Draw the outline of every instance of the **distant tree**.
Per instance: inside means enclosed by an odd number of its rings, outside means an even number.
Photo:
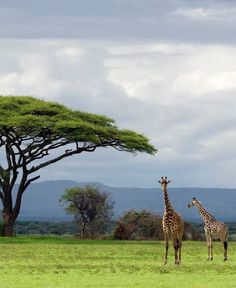
[[[129,240],[134,239],[139,240],[150,239],[154,239],[159,240],[163,239],[162,225],[162,221],[161,217],[157,214],[155,214],[146,210],[137,211],[135,210],[130,210],[125,212],[123,216],[116,222],[115,228],[113,232],[113,238],[119,240]]]
[[[5,157],[0,168],[0,197],[3,208],[2,212],[4,224],[3,233],[6,236],[14,236],[13,228],[20,211],[23,193],[32,182],[39,179],[40,175],[34,175],[41,169],[58,161],[76,154],[80,154],[84,152],[93,152],[100,147],[111,147],[117,150],[134,153],[139,152],[153,154],[157,151],[149,142],[147,138],[142,135],[129,130],[121,130],[116,126],[115,121],[105,116],[87,113],[70,109],[57,103],[43,101],[32,97],[16,96],[0,96],[0,148],[2,158]],[[12,195],[14,186],[16,191],[16,198]],[[15,185],[18,181],[19,185]]]
[[[71,188],[66,190],[64,194],[58,201],[65,205],[65,210],[68,214],[73,215],[75,220],[78,225],[81,238],[95,238],[105,233],[107,228],[110,223],[113,212],[114,203],[109,195],[105,192],[100,191],[100,189],[94,186],[88,186],[82,187],[77,187]]]
[[[45,236],[43,235],[48,235],[52,234],[60,236],[66,234],[72,235],[76,233],[77,229],[75,223],[67,222],[51,222],[31,221],[17,221],[15,227],[17,234],[25,235],[30,234],[35,234]]]

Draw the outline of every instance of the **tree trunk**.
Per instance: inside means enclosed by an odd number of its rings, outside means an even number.
[[[11,237],[15,236],[14,230],[14,226],[16,219],[16,217],[14,217],[13,211],[11,207],[11,203],[8,203],[10,204],[5,207],[4,207],[2,212],[3,220],[3,227],[2,236]]]
[[[5,187],[7,187],[4,192],[5,197],[2,202],[3,206],[2,217],[3,215],[3,227],[2,236],[10,237],[14,237],[15,236],[14,225],[19,214],[20,210],[22,197],[24,190],[24,186],[27,179],[27,176],[23,175],[17,192],[15,201],[15,205],[13,204],[12,197],[12,187],[8,188],[6,184]]]
[[[10,222],[4,223],[3,228],[3,235],[1,236],[9,237],[13,237],[15,236],[14,227],[14,222],[12,221],[8,221]]]
[[[85,221],[82,225],[81,238],[84,239],[85,237],[86,224]]]

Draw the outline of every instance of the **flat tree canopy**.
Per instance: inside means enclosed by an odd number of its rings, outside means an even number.
[[[3,206],[3,217],[5,225],[5,230],[4,234],[9,236],[13,231],[7,232],[7,226],[11,230],[20,210],[21,200],[23,193],[31,182],[39,178],[41,175],[32,175],[42,168],[74,154],[79,154],[83,152],[92,152],[99,147],[112,147],[120,151],[124,151],[133,153],[142,152],[153,154],[157,151],[155,147],[151,145],[146,137],[131,130],[122,130],[117,127],[115,121],[108,117],[74,110],[57,103],[40,100],[36,98],[25,96],[0,96],[0,147],[5,155],[5,159],[0,168],[0,196]],[[18,185],[15,203],[13,203],[12,196],[12,190],[17,180],[20,184]],[[50,153],[54,151],[58,153]]]

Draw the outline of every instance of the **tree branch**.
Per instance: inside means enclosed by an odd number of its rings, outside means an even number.
[[[40,175],[39,175],[37,176],[36,176],[26,181],[25,185],[24,186],[24,190],[26,190],[26,189],[29,185],[31,182],[35,181],[40,178]]]
[[[44,167],[45,167],[49,165],[57,162],[64,158],[71,156],[75,154],[79,154],[84,151],[85,151],[84,148],[80,148],[80,149],[73,150],[68,152],[68,149],[66,152],[59,156],[47,161],[36,166],[33,166],[32,168],[28,170],[30,175],[30,173],[33,173],[39,170]]]
[[[64,158],[71,156],[75,154],[79,154],[83,152],[94,152],[96,148],[101,147],[105,147],[109,146],[110,147],[117,148],[116,145],[120,142],[116,140],[110,140],[112,141],[105,140],[107,141],[104,141],[99,144],[84,144],[81,148],[78,143],[79,142],[74,143],[76,144],[76,148],[73,150],[65,150],[65,153],[53,159],[47,161],[36,166],[33,166],[30,170],[29,168],[29,173],[33,173],[37,171],[42,168],[61,160]]]
[[[56,149],[60,147],[65,146],[71,143],[62,139],[60,142],[57,142],[50,145],[47,145],[43,146],[32,153],[32,151],[27,158],[26,164],[28,164],[32,162],[37,159],[40,159],[48,155],[49,155],[49,151]]]

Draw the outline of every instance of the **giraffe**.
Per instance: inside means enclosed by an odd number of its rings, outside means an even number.
[[[218,237],[223,245],[224,249],[224,261],[228,260],[227,259],[227,250],[228,242],[227,244],[228,230],[228,226],[224,223],[216,220],[214,216],[213,216],[204,209],[200,201],[199,201],[195,198],[193,198],[191,202],[188,205],[189,208],[194,206],[198,209],[201,216],[203,220],[205,225],[204,226],[205,233],[208,247],[208,260],[213,260],[213,238]]]
[[[183,228],[184,226],[183,221],[180,214],[175,211],[171,204],[169,200],[167,189],[167,185],[171,182],[171,180],[167,180],[167,177],[161,177],[161,180],[159,180],[160,185],[161,183],[164,199],[164,206],[165,206],[162,223],[163,225],[163,229],[165,240],[166,247],[165,254],[164,264],[167,264],[167,260],[169,244],[168,241],[170,237],[172,237],[174,250],[175,250],[175,264],[179,265],[181,260],[181,248],[182,244]]]

